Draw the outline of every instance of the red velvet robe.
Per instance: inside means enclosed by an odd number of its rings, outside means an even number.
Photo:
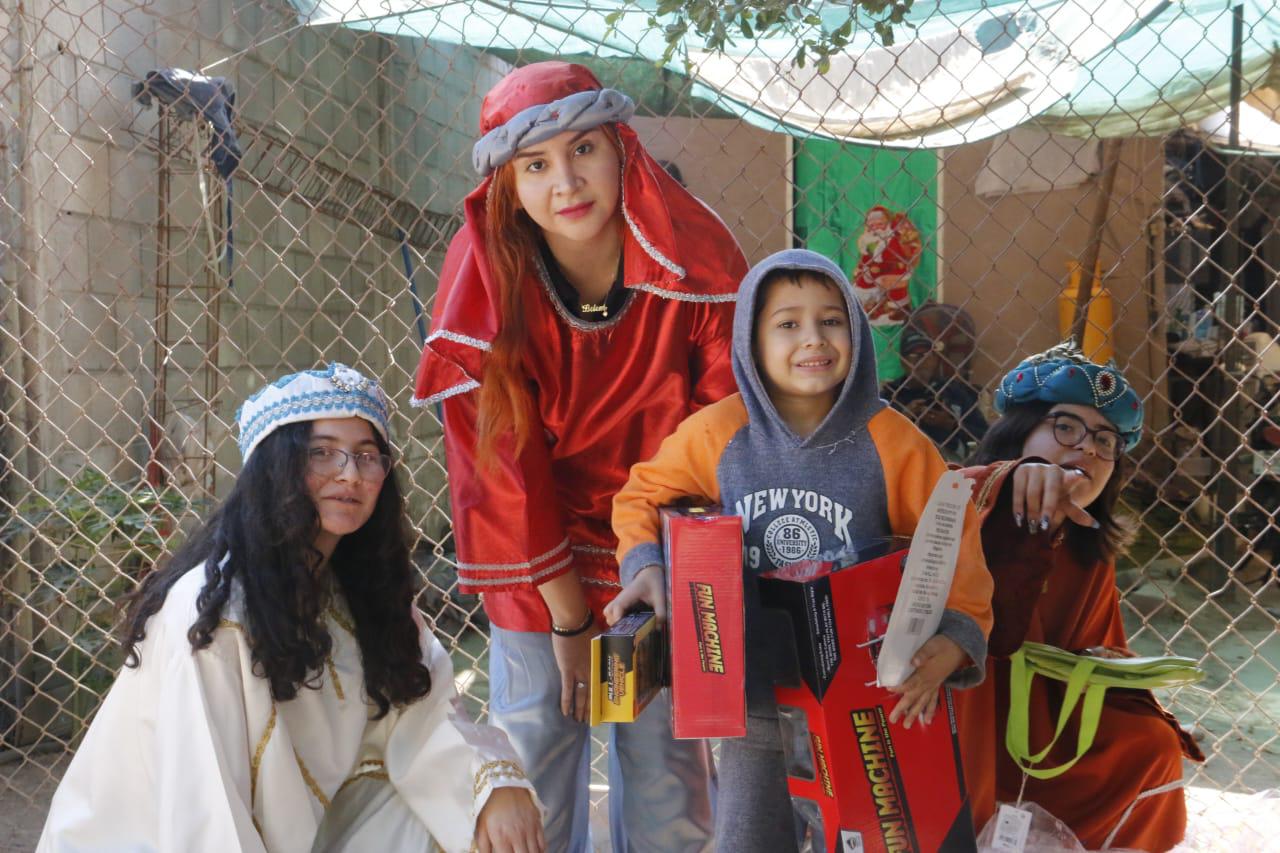
[[[576,567],[595,617],[618,592],[617,543],[610,526],[612,497],[626,481],[631,464],[650,457],[687,414],[736,390],[730,362],[733,299],[747,264],[736,241],[718,216],[679,185],[643,148],[627,125],[616,125],[623,148],[624,284],[632,294],[616,317],[595,325],[576,320],[565,311],[542,276],[531,276],[525,284],[530,346],[526,362],[538,415],[532,437],[519,457],[502,441],[494,470],[479,470],[475,459],[477,394],[486,353],[498,327],[498,290],[490,275],[483,240],[489,178],[465,200],[466,223],[451,245],[443,266],[429,335],[416,375],[414,405],[443,404],[446,452],[461,592],[484,594],[485,609],[493,623],[511,630],[550,631],[550,618],[536,586]],[[496,104],[492,92],[483,109],[505,114],[561,97],[578,83],[569,79],[505,87],[519,102]]]
[[[956,692],[965,775],[978,829],[993,815],[996,801],[1015,802],[1023,776],[1004,748],[1004,734],[1008,713],[1008,657],[1025,639],[1075,651],[1098,645],[1127,650],[1113,563],[1107,562],[1084,568],[1046,534],[1031,535],[1013,525],[1006,480],[1018,462],[1004,462],[964,470],[975,482],[975,499],[983,525],[984,552],[995,583],[995,624],[991,637],[986,681],[976,688]],[[1149,691],[1112,689],[1108,690],[1093,747],[1071,770],[1052,780],[1027,779],[1024,798],[1036,802],[1069,826],[1088,850],[1100,849],[1137,794],[1182,778],[1182,756],[1202,761],[1204,756]],[[1182,789],[1142,799],[1125,822],[1110,846],[1150,851],[1167,851],[1183,839],[1187,813]],[[1030,743],[1034,750],[1051,741],[1062,695],[1061,684],[1038,677],[1031,688]],[[1074,722],[1066,728],[1044,765],[1059,765],[1074,756],[1078,733]]]

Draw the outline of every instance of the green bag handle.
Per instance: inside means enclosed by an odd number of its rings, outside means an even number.
[[[1036,779],[1052,779],[1070,770],[1091,747],[1095,740],[1106,689],[1112,686],[1143,689],[1194,683],[1205,675],[1194,660],[1177,657],[1151,659],[1115,660],[1073,654],[1054,647],[1027,642],[1010,659],[1010,708],[1006,731],[1006,751],[1023,772]],[[1044,748],[1033,754],[1029,744],[1029,708],[1032,682],[1037,673],[1066,683],[1066,690],[1053,737]],[[1041,768],[1033,766],[1044,760],[1056,744],[1078,704],[1082,705],[1075,757],[1056,767]]]
[[[1011,687],[1010,709],[1006,732],[1006,748],[1013,760],[1025,774],[1042,780],[1054,778],[1070,770],[1084,755],[1094,742],[1106,687],[1100,684],[1090,684],[1089,680],[1097,664],[1089,658],[1082,658],[1071,671],[1067,680],[1066,692],[1053,737],[1045,747],[1035,754],[1031,753],[1029,743],[1029,709],[1031,688],[1035,672],[1027,665],[1025,645],[1011,657],[1010,683]],[[1056,767],[1040,768],[1032,766],[1044,760],[1057,742],[1073,713],[1082,693],[1084,694],[1076,753],[1072,759]]]

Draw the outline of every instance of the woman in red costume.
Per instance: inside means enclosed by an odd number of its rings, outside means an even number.
[[[1149,691],[1109,689],[1093,746],[1071,770],[1051,780],[1026,779],[1003,748],[1009,710],[1009,668],[1007,658],[1026,640],[1096,655],[1131,656],[1120,614],[1114,560],[1128,542],[1129,528],[1115,513],[1126,464],[1123,455],[1140,439],[1143,411],[1140,399],[1113,365],[1096,365],[1065,344],[1027,359],[1001,380],[994,401],[1001,418],[990,427],[966,473],[976,481],[975,502],[983,522],[984,553],[995,582],[995,623],[989,641],[988,681],[957,695],[965,769],[976,825],[981,828],[993,814],[996,801],[1032,800],[1065,823],[1088,849],[1117,848],[1166,852],[1183,838],[1187,813],[1181,784],[1183,756],[1203,761],[1199,749]],[[1041,678],[1033,682],[1029,711],[1031,745],[1052,741],[1064,684]],[[1044,762],[1053,767],[1073,758],[1078,735],[1072,723]]]
[[[490,706],[493,722],[507,730],[549,812],[548,850],[588,850],[588,640],[603,627],[602,609],[619,589],[610,519],[612,501],[633,463],[650,457],[687,414],[734,391],[729,351],[734,293],[747,265],[734,238],[716,215],[681,186],[646,152],[627,123],[635,108],[628,96],[602,86],[586,67],[545,61],[515,70],[495,86],[484,100],[474,163],[484,181],[465,201],[466,224],[452,242],[442,270],[432,323],[415,382],[415,406],[442,403],[460,591],[481,594],[492,627]],[[638,721],[611,731],[610,812],[614,850],[699,851],[711,843],[710,756],[703,742],[672,740],[666,701],[655,700]]]

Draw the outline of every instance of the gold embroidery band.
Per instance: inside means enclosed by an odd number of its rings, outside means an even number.
[[[389,782],[389,774],[383,769],[386,765],[381,761],[365,761],[358,766],[356,772],[346,779],[334,794],[335,799],[351,784],[360,779],[375,779]]]
[[[331,607],[328,611],[329,616],[341,627],[354,637],[356,636],[356,629],[354,623],[335,608]]]
[[[490,784],[494,778],[506,778],[523,779],[527,778],[521,765],[515,762],[506,760],[496,760],[483,763],[476,774],[474,784],[473,795],[478,797],[486,784]]]
[[[273,702],[270,716],[262,735],[256,747],[251,764],[251,811],[256,807],[256,790],[261,762],[266,748],[275,727],[277,715],[277,709]]]
[[[1009,469],[1019,464],[1019,460],[1010,460],[997,465],[988,476],[975,503],[977,511],[985,510],[992,491],[996,484],[1001,481]]]
[[[336,666],[331,655],[326,660],[330,676],[338,699],[345,700],[345,696]]]
[[[304,780],[311,792],[326,810],[330,805],[330,801],[325,795],[309,771],[300,755],[294,749],[295,760]]]

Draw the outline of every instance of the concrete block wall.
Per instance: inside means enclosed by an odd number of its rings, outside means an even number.
[[[979,334],[973,367],[976,384],[990,388],[1017,360],[1058,343],[1058,296],[1067,281],[1067,262],[1084,255],[1097,198],[1097,182],[1091,178],[1078,185],[1041,192],[1010,192],[994,196],[978,196],[975,179],[996,139],[940,151],[943,301],[963,306],[973,315]],[[1118,363],[1142,395],[1163,385],[1163,349],[1152,352],[1152,300],[1159,298],[1151,267],[1147,227],[1160,210],[1163,187],[1163,154],[1160,139],[1125,139],[1123,144],[1100,256],[1103,269],[1112,269],[1103,284],[1111,293],[1115,317],[1113,341]]]
[[[689,190],[715,210],[737,238],[751,264],[774,252],[791,246],[789,215],[791,190],[788,139],[785,135],[768,132],[736,120],[638,117],[631,123],[653,157],[677,164]]]
[[[171,181],[169,250],[157,255],[158,174],[157,113],[129,101],[129,86],[154,66],[211,67],[236,85],[240,115],[323,163],[433,212],[454,215],[477,181],[469,165],[482,96],[509,66],[470,50],[414,38],[391,38],[339,27],[297,28],[292,10],[279,0],[239,0],[221,5],[174,0],[139,5],[119,0],[35,0],[28,10],[31,108],[25,113],[5,86],[7,131],[30,151],[22,177],[21,215],[30,249],[4,268],[8,283],[21,271],[36,300],[40,334],[26,340],[39,374],[30,382],[43,415],[33,435],[54,473],[72,477],[86,457],[127,479],[139,477],[148,454],[146,427],[156,376],[156,280],[162,266],[170,277],[166,382],[175,455],[215,454],[222,492],[239,462],[228,428],[238,405],[267,376],[337,358],[379,374],[400,408],[394,426],[415,479],[416,513],[443,532],[443,470],[435,418],[406,406],[420,343],[398,244],[358,225],[318,213],[300,199],[265,191],[246,174],[236,181],[234,289],[207,268],[208,240],[199,188],[181,127]],[[941,269],[945,300],[967,306],[983,330],[974,372],[987,385],[1016,357],[1056,341],[1056,297],[1065,276],[1064,261],[1082,251],[1093,203],[1092,182],[1071,189],[980,198],[973,182],[992,143],[982,142],[940,153],[942,210]],[[753,261],[790,243],[788,140],[733,121],[638,117],[633,124],[653,154],[680,164],[691,189],[720,213]],[[1143,229],[1160,198],[1158,142],[1128,141],[1104,261],[1123,256],[1110,285],[1117,310],[1116,350],[1159,371],[1158,359],[1142,359],[1148,313]],[[411,249],[415,280],[428,312],[445,246]],[[3,42],[11,59],[22,49],[11,31]]]
[[[34,442],[47,465],[29,475],[45,485],[76,475],[89,460],[126,482],[139,480],[148,455],[147,425],[156,386],[157,272],[168,271],[168,350],[163,353],[172,456],[214,454],[218,471],[216,492],[224,493],[240,463],[228,427],[242,398],[266,377],[335,359],[353,363],[379,376],[398,404],[395,430],[415,476],[416,509],[438,536],[445,518],[429,505],[444,483],[437,423],[407,405],[420,345],[398,243],[255,185],[248,174],[237,177],[233,210],[235,237],[234,289],[220,272],[209,273],[205,210],[187,142],[190,126],[175,126],[167,250],[160,252],[158,113],[130,101],[130,86],[152,68],[174,66],[228,77],[236,87],[238,113],[306,154],[417,206],[451,215],[476,181],[468,163],[482,94],[507,70],[506,64],[465,49],[332,27],[295,29],[293,10],[276,0],[199,3],[189,0],[134,3],[121,0],[37,0],[26,5],[28,31],[5,30],[6,67],[28,66],[26,112],[19,85],[5,87],[4,133],[14,141],[4,175],[15,210],[15,261],[3,266],[5,281],[34,306],[35,331],[24,340],[37,375],[18,376],[16,335],[5,342],[5,371],[34,391],[38,429],[17,443]],[[444,245],[410,251],[417,285],[428,312]],[[10,302],[4,319],[17,329],[17,304]],[[218,200],[217,180],[206,188]],[[213,218],[221,238],[221,210]]]

